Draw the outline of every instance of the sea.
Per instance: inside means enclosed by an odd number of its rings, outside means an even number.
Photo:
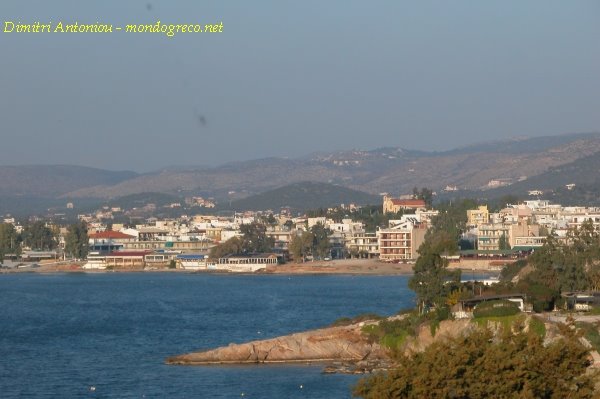
[[[407,288],[408,276],[284,275],[238,275],[163,273],[73,273],[57,274],[19,273],[0,275],[0,398],[342,398],[350,398],[352,388],[361,376],[322,373],[323,365],[174,366],[163,363],[168,356],[287,334],[327,326],[340,317],[350,317],[365,313],[392,315],[405,308],[414,306],[414,293]]]

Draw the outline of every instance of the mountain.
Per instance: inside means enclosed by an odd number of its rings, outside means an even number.
[[[450,185],[465,190],[485,190],[490,181],[499,179],[509,182],[515,182],[541,174],[554,167],[569,163],[600,151],[600,134],[579,134],[526,139],[510,140],[494,143],[485,143],[443,152],[428,152],[389,147],[366,151],[358,150],[318,153],[295,159],[271,158],[231,163],[211,168],[172,168],[135,177],[114,185],[97,185],[73,191],[68,195],[76,197],[115,197],[144,192],[163,192],[184,195],[194,194],[228,200],[229,191],[245,192],[250,195],[277,188],[294,182],[313,181],[340,185],[374,194],[385,192],[395,194],[412,192],[413,187],[428,187],[438,191]]]
[[[222,204],[296,183],[308,181],[331,184],[373,194],[388,192],[394,195],[412,192],[413,187],[427,187],[439,192],[449,185],[461,190],[491,196],[494,181],[511,184],[510,188],[525,190],[536,183],[535,176],[546,182],[553,181],[543,173],[559,173],[560,168],[600,152],[600,133],[579,134],[506,140],[490,143],[477,143],[469,146],[441,152],[417,151],[394,147],[387,147],[370,150],[355,150],[313,153],[299,158],[269,158],[247,161],[234,162],[214,167],[171,167],[151,173],[113,172],[70,166],[0,167],[0,194],[23,195],[69,199],[97,198],[108,199],[143,193],[162,193],[183,197],[195,195],[214,198]],[[574,170],[564,168],[565,182]],[[197,163],[203,163],[200,155]]]
[[[283,207],[289,207],[295,211],[303,211],[311,209],[325,208],[342,204],[348,204],[353,203],[362,205],[371,204],[376,204],[381,202],[381,197],[341,186],[326,183],[308,182],[298,182],[242,199],[231,202],[231,205],[224,204],[218,208],[221,210],[272,210],[277,211]]]
[[[99,185],[110,186],[137,177],[137,173],[126,171],[111,171],[86,167],[69,165],[34,165],[30,166],[0,166],[0,196],[8,196],[45,197],[50,198],[59,196],[82,188]]]
[[[577,205],[600,206],[600,173],[600,152],[596,153],[576,160],[572,162],[549,168],[546,172],[509,186],[494,189],[486,193],[489,197],[497,197],[511,195],[522,199],[531,198],[529,191],[542,191],[541,195],[536,194],[532,197],[548,199],[555,203],[560,203],[564,205]]]

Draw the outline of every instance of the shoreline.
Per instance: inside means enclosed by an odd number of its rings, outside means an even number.
[[[335,275],[358,276],[404,276],[413,275],[413,263],[391,263],[381,262],[376,259],[347,259],[339,260],[297,263],[289,263],[281,265],[269,266],[264,270],[252,273],[242,273],[205,269],[199,270],[177,269],[113,269],[109,270],[103,269],[82,269],[80,265],[75,263],[62,265],[46,265],[42,264],[34,268],[0,269],[0,275],[9,274],[32,273],[44,274],[71,273],[88,273],[93,274],[116,273],[172,273],[195,274],[228,275],[280,275],[284,276],[301,275]],[[463,272],[494,274],[499,274],[499,271],[482,268],[462,268]],[[457,267],[449,267],[449,270],[455,270]]]

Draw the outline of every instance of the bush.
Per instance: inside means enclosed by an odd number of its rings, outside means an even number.
[[[575,331],[566,326],[561,331],[562,337],[544,346],[544,340],[535,333],[519,331],[515,334],[503,334],[496,336],[488,329],[479,329],[466,336],[462,336],[432,343],[422,352],[400,358],[396,367],[381,373],[376,373],[358,382],[352,394],[367,399],[394,398],[515,398],[519,397],[534,398],[592,398],[596,396],[594,391],[597,375],[589,372],[589,352],[579,340]]]
[[[488,317],[501,317],[514,315],[519,313],[520,309],[516,303],[506,300],[495,300],[481,303],[476,306],[474,310],[473,314],[475,318]]]
[[[534,333],[543,338],[545,337],[546,331],[545,325],[543,321],[540,320],[533,316],[530,320],[529,326],[529,330]]]

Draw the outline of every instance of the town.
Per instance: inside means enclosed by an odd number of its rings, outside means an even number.
[[[431,198],[416,190],[413,194],[397,197],[384,195],[380,206],[343,205],[293,216],[288,208],[272,212],[235,212],[227,216],[204,214],[161,219],[149,217],[136,223],[112,223],[116,215],[125,211],[120,208],[104,208],[88,214],[79,214],[77,223],[65,225],[47,221],[19,222],[14,217],[6,216],[0,226],[0,257],[3,269],[24,269],[46,265],[58,265],[85,270],[145,270],[176,269],[197,271],[216,270],[235,272],[251,272],[264,271],[285,263],[325,262],[343,259],[369,259],[381,262],[413,264],[419,256],[418,251],[434,218],[441,212],[431,205]],[[506,265],[526,257],[544,244],[549,233],[561,241],[568,240],[569,232],[588,221],[600,227],[600,209],[592,207],[567,207],[537,199],[506,205],[494,211],[484,204],[475,204],[464,211],[457,251],[445,254],[451,268],[499,271]],[[209,211],[215,204],[200,198],[203,209]],[[153,210],[153,203],[144,207]],[[70,202],[66,208],[74,208]]]

